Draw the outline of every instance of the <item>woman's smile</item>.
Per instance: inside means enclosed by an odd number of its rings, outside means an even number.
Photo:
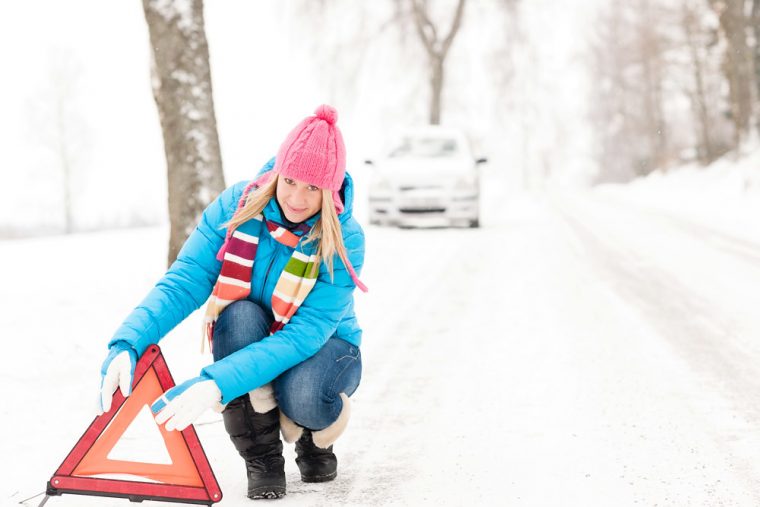
[[[286,205],[292,213],[300,214],[307,210],[307,208],[305,207],[296,207],[286,203]]]

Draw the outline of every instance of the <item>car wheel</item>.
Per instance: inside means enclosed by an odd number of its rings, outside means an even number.
[[[479,218],[478,218],[471,220],[469,223],[469,227],[472,228],[479,228],[480,226]]]

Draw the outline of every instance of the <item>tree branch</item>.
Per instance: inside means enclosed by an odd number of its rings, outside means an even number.
[[[459,0],[453,22],[448,34],[444,40],[441,49],[440,53],[441,57],[445,57],[452,43],[454,38],[460,27],[463,16],[463,12],[465,3],[465,0]]]
[[[414,15],[415,27],[424,45],[426,50],[431,58],[435,58],[438,56],[436,51],[435,44],[437,41],[437,34],[434,26],[428,17],[426,11],[426,5],[418,3],[418,0],[410,0]],[[429,29],[432,35],[432,39],[428,37],[425,28]]]

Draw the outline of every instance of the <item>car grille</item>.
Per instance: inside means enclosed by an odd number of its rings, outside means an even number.
[[[431,207],[427,208],[399,208],[399,212],[406,214],[415,214],[436,213],[442,213],[446,211],[446,208],[442,207]]]
[[[399,190],[403,192],[407,191],[420,190],[441,190],[443,187],[439,185],[399,185]]]

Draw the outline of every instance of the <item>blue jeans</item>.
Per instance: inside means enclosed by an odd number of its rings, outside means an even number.
[[[314,355],[279,375],[273,382],[275,396],[281,411],[299,425],[312,430],[322,430],[337,420],[344,403],[338,394],[342,392],[351,397],[359,385],[361,374],[361,356],[359,348],[343,340],[333,337]],[[241,300],[233,303],[223,310],[214,326],[213,349],[214,360],[217,361],[243,348],[268,336],[273,319],[271,313],[250,300]]]

